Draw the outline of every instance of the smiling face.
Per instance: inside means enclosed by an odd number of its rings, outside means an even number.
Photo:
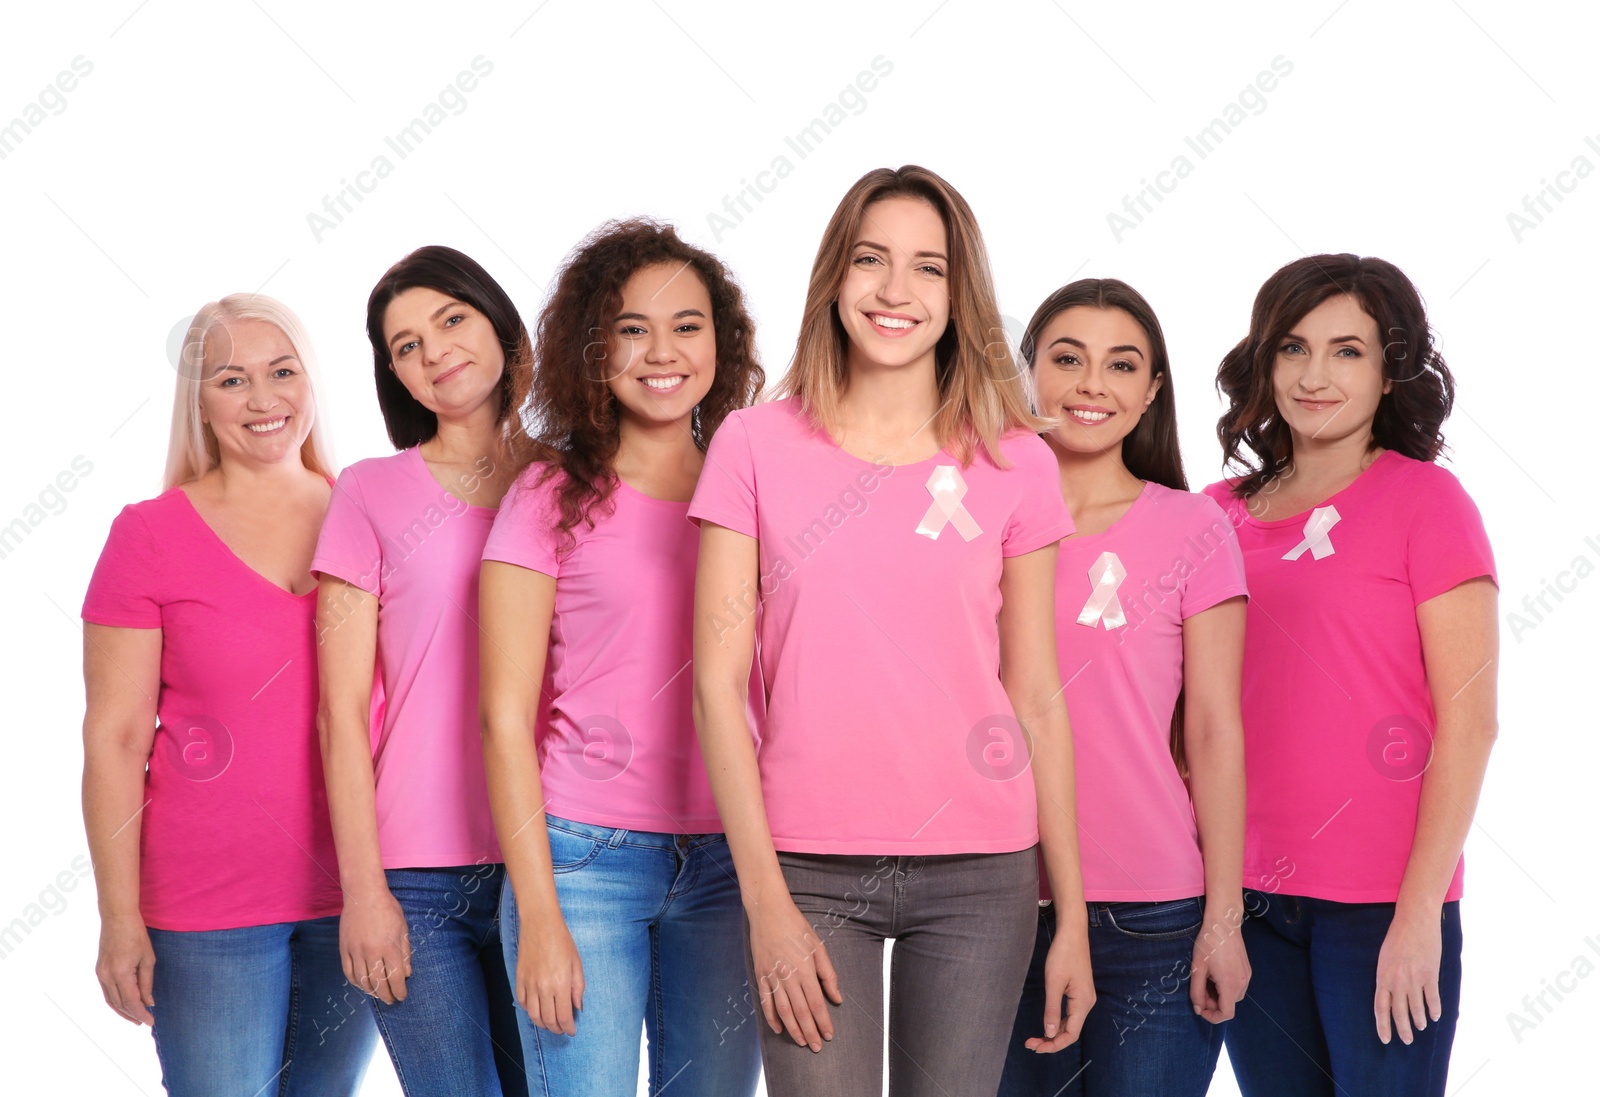
[[[715,377],[717,352],[710,295],[700,275],[688,264],[657,264],[637,270],[622,287],[619,314],[607,319],[606,383],[619,402],[624,421],[652,425],[686,421],[709,390]]]
[[[936,346],[950,321],[948,240],[943,222],[933,205],[919,198],[893,197],[874,202],[865,208],[846,274],[837,297],[837,313],[849,340],[848,360],[853,368],[868,366],[894,368],[932,361]]]
[[[256,320],[224,320],[208,331],[204,345],[204,373],[199,396],[201,418],[214,435],[221,459],[252,464],[270,464],[289,459],[299,461],[301,447],[311,431],[315,416],[315,402],[310,382],[286,334],[273,323]]]
[[[1349,294],[1329,297],[1301,319],[1279,343],[1274,361],[1272,381],[1276,408],[1291,431],[1296,449],[1311,443],[1324,445],[1350,439],[1370,442],[1373,421],[1382,395],[1390,391],[1391,383],[1383,375],[1382,348],[1376,322]]]
[[[1163,378],[1152,371],[1150,341],[1142,326],[1124,309],[1074,305],[1055,315],[1044,327],[1037,342],[1033,370],[1041,414],[1061,420],[1050,436],[1061,448],[1073,453],[1098,454],[1119,447],[1157,395]]]
[[[384,310],[383,333],[391,358],[391,368],[414,399],[443,419],[460,419],[472,414],[492,398],[496,400],[505,363],[504,350],[490,320],[473,306],[430,287],[416,287],[398,293]]]

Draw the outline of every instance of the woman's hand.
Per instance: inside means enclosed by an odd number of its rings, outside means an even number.
[[[1191,967],[1190,998],[1196,1013],[1215,1025],[1233,1018],[1236,1005],[1245,995],[1252,973],[1237,918],[1243,917],[1242,903],[1230,912],[1219,913],[1208,904],[1203,918],[1201,935],[1196,940]]]
[[[1377,1031],[1380,1042],[1390,1044],[1392,1031],[1397,1032],[1402,1042],[1408,1045],[1413,1042],[1413,1030],[1425,1030],[1428,1020],[1438,1021],[1442,1016],[1439,982],[1442,946],[1441,921],[1437,910],[1426,916],[1403,914],[1398,907],[1379,954],[1374,1005]]]
[[[517,999],[527,1012],[532,1023],[552,1033],[570,1036],[576,1036],[576,1012],[581,1011],[585,982],[579,954],[568,928],[558,910],[550,917],[521,919],[515,988]]]
[[[761,1007],[767,1023],[774,1033],[787,1032],[796,1043],[820,1052],[823,1041],[833,1039],[833,1028],[827,1002],[843,1005],[837,976],[822,940],[787,895],[778,897],[750,917],[750,943],[754,970],[758,973]]]
[[[1059,902],[1057,908],[1057,931],[1050,944],[1045,963],[1045,1009],[1043,1017],[1044,1037],[1032,1037],[1025,1041],[1027,1049],[1040,1053],[1053,1053],[1074,1043],[1078,1038],[1087,1015],[1096,999],[1091,970],[1086,911],[1079,919],[1067,919]],[[1067,997],[1067,1015],[1064,1022],[1061,1016],[1061,999]]]
[[[149,1008],[154,1006],[152,987],[155,956],[142,917],[131,915],[102,919],[96,972],[107,1004],[132,1023],[143,1025],[155,1023]]]
[[[385,886],[380,886],[359,901],[347,895],[340,921],[340,950],[344,974],[348,982],[391,1006],[406,997],[405,980],[411,976],[409,933],[403,909]]]

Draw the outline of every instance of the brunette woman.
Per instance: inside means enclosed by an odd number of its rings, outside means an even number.
[[[1248,781],[1245,938],[1254,970],[1250,991],[1225,1037],[1244,1094],[1384,1093],[1443,1094],[1461,987],[1461,856],[1496,732],[1497,590],[1493,558],[1479,513],[1455,477],[1437,465],[1455,384],[1431,337],[1422,301],[1409,279],[1388,261],[1345,254],[1292,261],[1267,280],[1256,297],[1248,334],[1222,361],[1217,382],[1230,404],[1218,427],[1225,456],[1243,475],[1206,489],[1237,525],[1250,589],[1242,694]]]

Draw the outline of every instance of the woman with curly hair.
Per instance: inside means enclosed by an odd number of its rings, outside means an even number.
[[[668,225],[634,219],[602,226],[569,256],[537,325],[533,373],[515,400],[535,418],[533,458],[508,492],[483,554],[481,589],[483,741],[491,804],[511,883],[501,897],[506,969],[525,1013],[518,1013],[531,1092],[562,1097],[634,1092],[642,1027],[650,1037],[650,1090],[738,1097],[754,1092],[760,1059],[746,994],[738,885],[695,735],[690,703],[693,594],[699,535],[687,515],[712,436],[728,413],[751,402],[764,380],[741,290],[717,258],[682,241]]]
[[[1455,387],[1434,345],[1422,301],[1407,276],[1387,261],[1344,254],[1293,261],[1269,278],[1256,297],[1248,334],[1221,362],[1217,384],[1230,403],[1217,428],[1226,459],[1244,475],[1206,488],[1237,526],[1249,589],[1242,697],[1247,777],[1244,938],[1255,974],[1224,1039],[1244,1094],[1394,1093],[1443,1095],[1460,996],[1462,851],[1496,734],[1497,583],[1490,545],[1477,509],[1454,476],[1435,464]]]

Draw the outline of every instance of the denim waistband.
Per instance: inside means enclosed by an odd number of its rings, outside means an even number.
[[[697,834],[679,834],[600,826],[557,817],[546,812],[547,825],[572,834],[602,842],[611,848],[624,845],[661,850],[697,848],[726,841],[723,833]]]

